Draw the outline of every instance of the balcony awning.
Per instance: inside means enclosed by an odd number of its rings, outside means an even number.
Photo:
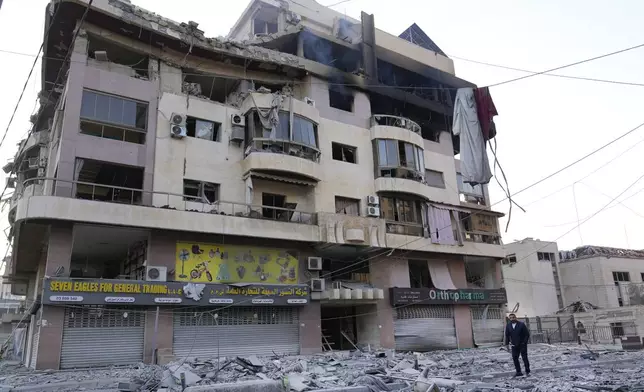
[[[436,208],[448,209],[457,211],[471,214],[473,213],[477,213],[499,217],[505,216],[505,214],[503,213],[491,210],[485,209],[467,208],[467,207],[451,205],[451,204],[431,202],[430,205]]]
[[[244,178],[245,179],[249,177],[263,179],[272,181],[276,181],[294,184],[298,185],[311,186],[316,186],[316,182],[301,179],[297,179],[271,174],[254,171],[249,171]]]

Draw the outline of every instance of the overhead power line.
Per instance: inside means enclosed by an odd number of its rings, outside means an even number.
[[[478,64],[509,70],[533,74],[540,74],[544,76],[548,76],[578,80],[614,84],[633,86],[644,87],[644,83],[630,82],[612,80],[575,76],[558,74],[548,73],[543,73],[507,66],[469,59],[461,57],[450,55],[450,58],[468,62]]]
[[[567,68],[593,61],[604,58],[636,49],[644,47],[644,44],[641,44],[601,55],[583,60],[553,68],[539,72],[533,73],[520,77],[488,85],[487,87],[494,87],[518,81],[532,77]]]
[[[22,100],[25,92],[41,53],[48,38],[49,33],[54,25],[53,21],[46,31],[44,37],[37,54],[36,54],[28,75],[13,111],[9,121],[0,141],[0,148],[1,148],[7,136],[9,130]],[[58,6],[52,18],[52,22],[61,7]]]

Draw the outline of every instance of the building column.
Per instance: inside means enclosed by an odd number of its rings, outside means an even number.
[[[391,305],[391,301],[389,292],[389,288],[394,287],[410,287],[409,268],[407,259],[386,257],[377,258],[370,261],[370,272],[371,282],[375,287],[384,289],[384,300],[379,300],[376,305],[377,318],[375,316],[372,322],[377,320],[377,324],[373,324],[369,327],[378,329],[380,333],[380,348],[395,349],[394,320],[396,311]]]
[[[165,364],[173,359],[173,315],[171,307],[159,307],[158,320],[157,319],[157,309],[153,308],[146,310],[145,319],[144,354],[143,362],[150,364],[154,362],[154,351],[157,350],[157,359],[159,364]]]
[[[38,321],[39,337],[38,341],[36,369],[59,369],[65,309],[65,306],[51,306],[43,305],[39,313]],[[56,272],[62,268],[65,275],[69,275],[73,243],[73,224],[65,222],[57,222],[50,225],[46,260],[45,273],[46,276],[54,276]],[[42,280],[37,283],[42,287]]]
[[[322,352],[321,312],[321,305],[319,301],[311,302],[299,310],[300,346],[300,354],[303,355],[313,354]]]
[[[454,305],[454,318],[457,340],[458,349],[469,348],[473,348],[474,346],[472,318],[470,305]],[[447,264],[454,284],[457,288],[467,288],[467,282],[465,270],[465,263],[463,258],[448,260]]]

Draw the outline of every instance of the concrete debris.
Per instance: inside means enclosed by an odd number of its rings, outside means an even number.
[[[289,356],[277,354],[270,357],[249,356],[245,357],[214,358],[198,357],[180,358],[166,366],[146,365],[113,368],[66,371],[35,371],[7,363],[0,363],[0,388],[16,391],[58,390],[51,387],[64,384],[66,392],[88,390],[87,383],[93,380],[114,380],[139,386],[141,391],[155,391],[165,389],[169,392],[180,391],[183,379],[188,390],[225,390],[224,385],[239,385],[250,390],[257,384],[268,387],[287,386],[289,390],[301,392],[322,390],[375,392],[400,390],[404,391],[435,392],[451,390],[462,391],[578,391],[582,389],[594,391],[627,391],[644,390],[644,352],[617,351],[599,346],[556,345],[534,344],[529,347],[533,376],[513,379],[514,369],[509,353],[493,348],[468,350],[439,351],[424,353],[386,352],[385,356],[372,352],[350,352],[340,351],[304,356]],[[111,390],[118,390],[115,382]],[[414,368],[417,362],[420,370]]]

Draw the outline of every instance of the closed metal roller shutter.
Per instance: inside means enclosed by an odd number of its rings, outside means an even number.
[[[31,354],[31,356],[29,366],[30,368],[35,369],[36,367],[37,357],[38,351],[39,337],[40,327],[34,325],[34,333],[32,341]]]
[[[471,306],[473,335],[475,344],[482,346],[486,345],[495,346],[503,344],[505,323],[505,315],[503,311],[500,307],[484,306]]]
[[[173,353],[177,358],[188,357],[212,357],[285,354],[292,355],[299,354],[299,320],[297,308],[262,307],[232,307],[219,310],[210,308],[187,311],[175,310],[174,321]]]
[[[457,348],[457,343],[453,307],[448,305],[427,306],[417,305],[396,308],[396,318],[394,322],[394,333],[396,350],[405,351],[425,351],[437,349],[448,349]]]
[[[83,307],[81,308],[67,308],[65,312],[60,365],[61,369],[135,364],[143,360],[145,313],[140,309],[136,310],[123,308]]]

